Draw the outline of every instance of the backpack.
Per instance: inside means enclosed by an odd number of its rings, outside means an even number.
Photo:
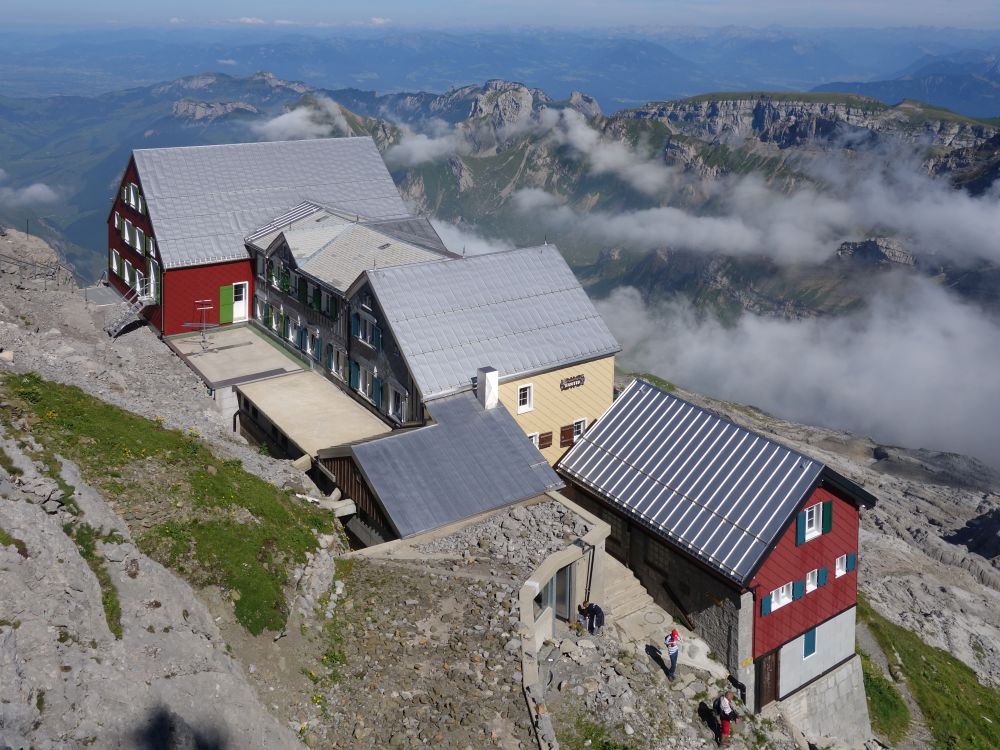
[[[712,706],[713,711],[716,715],[720,716],[722,715],[721,708],[721,696],[717,696],[714,700]]]

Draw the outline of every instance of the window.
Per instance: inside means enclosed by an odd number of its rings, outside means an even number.
[[[805,581],[805,592],[808,593],[816,589],[818,586],[819,569],[814,569],[807,573]]]
[[[405,415],[404,411],[405,405],[405,400],[403,395],[399,390],[392,389],[391,411],[391,415],[401,422],[405,421]]]
[[[111,250],[112,256],[112,271],[120,277],[122,274],[122,264],[121,257],[118,251],[114,249]]]
[[[810,507],[805,510],[805,539],[809,540],[818,536],[821,534],[822,504],[818,503]]]
[[[808,658],[816,653],[816,628],[812,628],[804,633],[803,640],[803,659]]]
[[[841,555],[836,559],[835,564],[835,577],[840,577],[846,574],[847,570],[846,566],[847,560],[847,555]]]
[[[518,389],[518,402],[517,413],[519,414],[531,411],[533,410],[533,384],[521,386]]]
[[[529,441],[537,448],[539,447],[539,433],[529,433],[528,436]]]
[[[587,423],[587,419],[580,419],[573,422],[573,438],[574,442],[581,436],[582,436],[586,429]]]
[[[793,584],[789,582],[775,590],[771,594],[771,612],[789,603],[793,600]]]

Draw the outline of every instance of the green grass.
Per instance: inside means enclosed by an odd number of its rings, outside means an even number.
[[[828,104],[842,104],[877,111],[888,109],[888,105],[874,98],[857,94],[836,92],[782,92],[745,91],[741,92],[721,92],[709,93],[687,98],[680,101],[696,103],[725,100],[738,100],[765,99],[785,102],[789,101]]]
[[[12,459],[1,446],[0,449],[0,467],[10,476],[19,476],[23,474],[23,470],[14,463]]]
[[[609,728],[605,725],[583,717],[577,717],[571,729],[558,738],[560,745],[568,750],[635,750],[635,746],[631,743],[617,740],[609,737]]]
[[[858,619],[866,623],[881,647],[887,654],[898,653],[902,670],[910,690],[924,715],[936,746],[942,750],[994,750],[1000,746],[1000,692],[981,684],[972,669],[945,651],[927,645],[918,635],[889,621],[874,611],[866,601],[858,597]]]
[[[96,544],[98,540],[119,543],[124,540],[115,532],[102,536],[91,525],[80,523],[69,523],[64,526],[64,531],[75,543],[81,555],[95,575],[100,586],[102,597],[102,604],[108,626],[116,639],[122,639],[121,608],[117,590],[107,569],[104,558],[98,552]]]
[[[13,546],[22,558],[27,558],[29,555],[26,545],[22,540],[12,536],[2,528],[0,528],[0,546]]]
[[[909,709],[896,687],[871,660],[865,652],[859,651],[862,664],[864,685],[873,730],[894,745],[906,737],[911,718]]]
[[[99,489],[126,519],[166,513],[168,517],[149,529],[137,530],[137,543],[143,551],[200,586],[216,585],[236,593],[235,617],[253,634],[284,628],[289,608],[284,592],[291,566],[305,561],[305,553],[317,546],[315,531],[329,532],[334,523],[328,514],[298,501],[288,493],[244,471],[239,461],[223,461],[215,457],[194,433],[172,430],[91,397],[78,388],[47,382],[33,374],[5,376],[0,383],[0,392],[14,407],[0,415],[2,419],[14,412],[28,420],[30,432],[52,462],[55,452],[77,463],[86,482]]]
[[[629,374],[646,381],[660,389],[667,392],[676,392],[677,386],[669,381],[651,373],[644,372],[642,373],[631,373]]]

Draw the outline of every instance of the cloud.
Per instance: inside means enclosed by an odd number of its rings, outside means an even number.
[[[237,61],[235,59],[228,58],[224,59],[217,59],[216,62],[217,64],[230,66],[237,65]]]
[[[236,20],[237,23],[245,25],[263,25],[269,23],[265,20],[257,17],[248,17],[244,16],[237,19]]]
[[[784,418],[852,431],[882,442],[966,453],[1000,466],[1000,423],[992,406],[1000,402],[1000,326],[997,322],[924,278],[895,278],[864,311],[850,316],[789,320],[746,314],[730,329],[679,301],[647,307],[635,289],[623,287],[596,304],[623,347],[621,363],[631,369],[653,372],[684,387],[724,399],[753,405]]]
[[[264,122],[255,123],[250,126],[253,132],[264,140],[298,140],[350,134],[352,130],[340,105],[327,97],[319,97],[309,102]]]
[[[417,132],[403,124],[397,124],[402,133],[401,141],[389,148],[385,153],[385,159],[390,166],[407,168],[430,162],[439,161],[461,154],[468,154],[472,152],[472,145],[464,130],[449,127],[441,121],[432,121],[424,124],[430,132]]]
[[[503,240],[488,239],[468,229],[440,220],[432,220],[432,224],[447,248],[456,254],[475,255],[485,254],[513,249],[514,245]]]
[[[18,208],[33,207],[52,204],[59,199],[57,192],[52,188],[44,183],[36,182],[21,188],[15,188],[0,184],[0,205],[5,208]],[[7,182],[7,173],[0,167],[0,183]]]
[[[386,25],[392,23],[392,19],[385,17],[373,17],[369,19],[369,25],[379,26]]]
[[[169,23],[172,24],[180,24],[185,22],[185,19],[180,17],[174,16],[169,19]]]

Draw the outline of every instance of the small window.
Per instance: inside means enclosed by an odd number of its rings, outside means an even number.
[[[818,536],[822,533],[822,503],[818,503],[805,510],[805,539],[809,540]]]
[[[793,584],[790,582],[774,590],[771,595],[771,612],[789,603],[793,600]]]
[[[816,628],[812,628],[804,633],[803,638],[803,659],[808,658],[816,653]]]
[[[808,593],[814,590],[818,587],[818,582],[819,570],[815,569],[807,573],[805,581],[805,591]]]
[[[586,429],[587,425],[587,419],[580,419],[573,422],[573,436],[574,442],[580,437],[582,436]]]
[[[518,414],[528,412],[533,410],[533,384],[518,387],[518,406],[517,410]]]
[[[537,448],[539,447],[539,433],[529,433],[528,436],[529,441]]]
[[[835,562],[835,577],[840,577],[846,574],[847,570],[847,554],[838,557]]]

